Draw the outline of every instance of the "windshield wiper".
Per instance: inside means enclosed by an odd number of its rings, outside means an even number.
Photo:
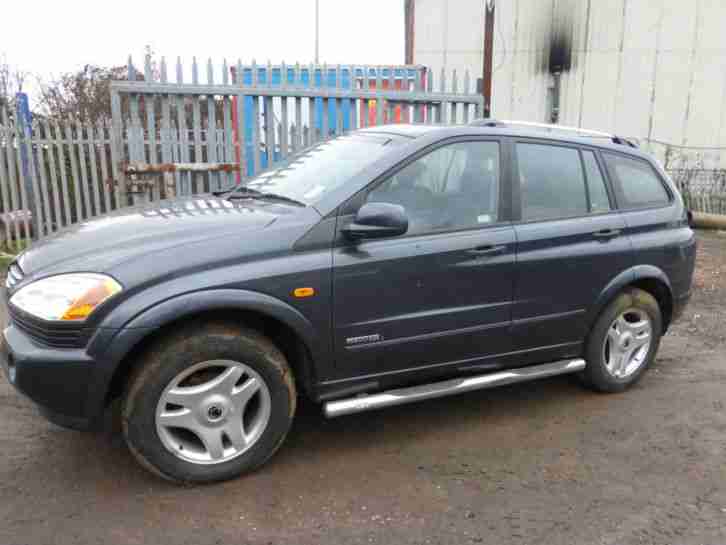
[[[253,195],[253,198],[265,198],[273,200],[276,200],[303,207],[308,206],[303,202],[290,197],[273,193],[261,193],[258,195]]]
[[[210,192],[213,196],[218,197],[224,197],[240,189],[240,187],[235,184],[236,185],[219,190]]]
[[[263,193],[257,190],[249,188],[243,186],[235,188],[225,191],[213,192],[212,194],[216,196],[221,197],[225,195],[227,199],[260,197]]]
[[[259,199],[266,199],[275,200],[303,207],[308,206],[303,202],[283,195],[272,193],[265,193],[251,188],[241,187],[234,190],[228,195],[226,197],[227,200],[238,199],[246,199],[250,198]],[[222,196],[225,192],[217,192],[221,194],[216,196]]]

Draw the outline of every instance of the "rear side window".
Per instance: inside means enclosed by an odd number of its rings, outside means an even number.
[[[616,181],[619,207],[627,209],[664,205],[670,202],[669,196],[662,182],[650,164],[645,161],[604,152],[604,157],[609,170]]]
[[[583,163],[586,175],[588,191],[590,202],[590,211],[593,213],[601,213],[610,211],[611,207],[604,179],[593,151],[582,150]]]
[[[588,214],[588,207],[584,176],[578,150],[573,148],[537,144],[517,143],[517,153],[521,192],[522,216],[523,221],[544,220],[579,216]]]

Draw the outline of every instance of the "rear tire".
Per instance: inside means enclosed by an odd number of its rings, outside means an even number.
[[[585,354],[587,364],[580,377],[585,386],[597,391],[610,393],[625,391],[639,380],[655,358],[662,335],[662,316],[660,308],[654,297],[647,292],[636,288],[631,288],[618,295],[601,313],[587,338]]]
[[[122,425],[124,435],[131,452],[144,467],[165,479],[187,483],[201,483],[227,480],[252,471],[266,462],[281,445],[290,428],[296,410],[296,391],[293,375],[283,354],[268,338],[253,330],[223,322],[190,324],[157,342],[143,355],[140,364],[130,378],[123,400]]]

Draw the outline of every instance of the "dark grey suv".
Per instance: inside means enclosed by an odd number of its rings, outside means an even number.
[[[681,196],[657,163],[626,141],[603,134],[485,120],[469,126],[445,127],[399,125],[370,128],[316,145],[232,191],[124,209],[58,234],[22,254],[10,267],[6,285],[10,323],[4,332],[1,361],[11,383],[38,404],[51,421],[73,428],[94,429],[113,400],[121,400],[123,430],[130,448],[144,466],[169,479],[196,483],[230,478],[262,465],[282,443],[294,417],[298,394],[322,404],[328,417],[564,373],[576,373],[584,384],[602,392],[620,392],[637,381],[654,358],[662,336],[689,298],[696,246]]]

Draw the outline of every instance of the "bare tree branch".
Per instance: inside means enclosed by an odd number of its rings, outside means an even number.
[[[26,81],[29,76],[28,72],[22,70],[18,67],[11,65],[8,61],[6,53],[0,56],[0,105],[9,105],[11,110],[15,100],[16,93],[21,92]]]
[[[110,98],[110,81],[126,79],[126,67],[115,67],[109,68],[92,65],[87,65],[75,73],[67,73],[52,81],[44,81],[39,78],[39,104],[42,113],[50,118],[61,119],[67,119],[71,118],[83,122],[94,122],[111,119]]]

